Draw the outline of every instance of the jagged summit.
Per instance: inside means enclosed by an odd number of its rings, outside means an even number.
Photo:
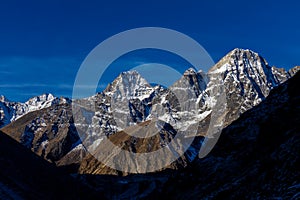
[[[268,66],[268,64],[266,60],[262,58],[259,54],[251,50],[247,49],[245,49],[235,48],[227,54],[214,66],[209,70],[209,73],[217,73],[227,71],[225,70],[230,70],[230,66],[233,66],[237,68],[249,67],[251,65],[255,62],[256,63],[260,63],[264,66]],[[258,65],[257,65],[253,67],[258,67]],[[246,65],[249,64],[251,64],[250,65]]]
[[[212,74],[216,73],[220,74],[221,73],[228,78],[233,77],[235,81],[239,82],[242,77],[248,79],[254,83],[256,88],[262,85],[267,87],[261,91],[264,97],[268,93],[264,91],[264,90],[268,90],[273,87],[287,80],[289,77],[288,73],[283,69],[278,68],[269,66],[266,60],[256,52],[246,49],[240,49],[236,48],[230,52],[223,58],[213,67],[210,69],[209,73]]]
[[[141,83],[148,84],[146,80],[135,70],[131,70],[129,71],[121,72],[112,82],[110,85],[115,85],[122,82],[126,84],[129,84],[129,81],[134,81],[132,82],[141,81],[143,82]]]
[[[132,76],[132,75],[135,76],[140,76],[139,72],[135,70],[128,70],[130,71],[121,72],[119,76],[129,76],[127,75]]]
[[[295,75],[299,70],[300,72],[300,66],[296,66],[292,68],[288,71],[289,76],[291,77]]]
[[[206,89],[206,79],[202,71],[196,72],[197,71],[193,68],[190,68],[186,70],[181,78],[172,85],[171,88],[174,90],[185,90],[185,91],[189,90],[190,91],[194,91],[197,97],[198,97],[200,93]]]
[[[48,102],[51,101],[55,100],[56,98],[55,96],[50,93],[44,93],[44,94],[37,96],[31,98],[27,101],[24,103],[32,106],[37,106],[43,104],[43,105]]]
[[[128,81],[126,80],[131,81],[132,81],[143,78],[139,72],[135,70],[128,70],[130,71],[121,72],[113,82],[114,83],[116,81],[123,80]]]
[[[214,88],[216,85],[221,84],[225,86],[229,113],[228,120],[229,122],[236,119],[244,112],[257,105],[268,96],[271,90],[287,80],[291,77],[286,70],[269,66],[267,61],[257,53],[248,49],[242,49],[236,48],[223,57],[216,65],[209,70],[208,75],[210,80],[208,88]]]
[[[187,76],[188,75],[193,75],[197,73],[193,67],[188,68],[186,71],[185,71],[183,75]]]
[[[71,103],[71,100],[67,98],[61,97],[62,98],[55,97],[53,94],[47,93],[41,95],[30,98],[29,100],[23,103],[19,102],[13,102],[8,100],[2,95],[0,98],[0,127],[2,127],[8,124],[13,121],[14,121],[30,112],[47,108],[53,105],[69,103]]]
[[[9,101],[4,95],[0,95],[0,102],[8,102]]]
[[[249,49],[239,48],[235,48],[228,53],[228,54],[232,54],[231,55],[239,53],[241,54],[242,53],[246,53],[257,54],[258,56],[258,53],[254,51]]]
[[[115,95],[119,98],[128,98],[134,96],[138,97],[152,91],[153,89],[146,79],[141,76],[137,71],[133,70],[133,71],[122,72],[112,83],[108,85],[106,89],[102,92],[108,96]]]

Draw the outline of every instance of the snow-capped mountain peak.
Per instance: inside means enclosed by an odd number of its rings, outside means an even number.
[[[123,98],[127,98],[127,99],[136,97],[141,99],[145,98],[150,95],[153,91],[153,89],[149,83],[136,71],[126,71],[128,72],[123,72],[103,91],[106,95],[110,96],[114,95],[114,98],[122,99]]]
[[[289,76],[291,77],[295,75],[299,70],[300,72],[300,66],[296,66],[292,68],[288,71]]]
[[[50,106],[59,102],[59,98],[55,97],[51,94],[46,93],[32,98],[27,101],[26,101],[24,105],[28,105],[28,109],[31,111],[33,110],[42,109]]]
[[[30,112],[46,108],[51,106],[54,105],[62,103],[70,103],[70,100],[66,98],[59,98],[54,96],[54,95],[47,93],[41,95],[30,98],[29,100],[24,103],[16,102],[12,102],[8,100],[2,95],[0,98],[0,127],[2,127]]]
[[[210,85],[214,88],[214,82],[221,79],[226,89],[227,102],[229,103],[229,110],[231,114],[229,122],[236,119],[240,114],[257,105],[268,96],[271,90],[291,77],[290,76],[285,69],[281,69],[269,66],[268,62],[264,58],[254,51],[236,48],[230,52],[224,57],[213,67],[208,72],[211,81]]]
[[[206,89],[206,88],[207,81],[204,75],[200,70],[200,72],[196,72],[194,68],[188,68],[190,69],[186,70],[181,78],[170,87],[174,90],[187,90],[194,91],[195,95],[198,97],[200,93]]]
[[[189,75],[193,75],[197,73],[194,68],[190,67],[192,68],[187,69],[184,73],[184,75],[187,75],[185,76]]]
[[[0,95],[0,102],[9,102],[9,101],[4,95]]]

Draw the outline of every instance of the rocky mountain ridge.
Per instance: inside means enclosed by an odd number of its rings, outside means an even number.
[[[23,103],[19,102],[13,102],[7,99],[5,96],[1,95],[0,98],[0,128],[16,120],[30,112],[43,109],[49,107],[53,105],[67,103],[67,102],[71,103],[70,99],[62,97],[61,98],[55,97],[51,94],[47,93],[34,97],[30,98],[29,100]]]
[[[224,129],[218,142],[215,147],[208,156],[202,159],[196,159],[185,168],[146,174],[135,174],[123,177],[119,176],[97,175],[94,170],[102,169],[96,165],[91,165],[90,173],[73,174],[71,178],[35,155],[0,131],[0,137],[2,142],[0,154],[1,163],[0,198],[38,199],[42,198],[87,199],[160,199],[164,198],[173,199],[286,199],[295,200],[299,198],[299,171],[297,167],[299,163],[299,134],[300,128],[298,122],[300,118],[299,113],[299,95],[300,74],[298,73],[291,79],[272,90],[267,98],[257,106],[243,113],[239,118]],[[114,133],[111,137],[118,137]],[[133,148],[125,145],[126,148]],[[28,115],[33,115],[36,111]]]
[[[224,129],[217,144],[208,156],[202,159],[197,159],[187,168],[178,171],[175,176],[171,178],[167,181],[162,189],[163,192],[158,192],[150,198],[163,197],[174,199],[181,199],[185,198],[194,199],[289,199],[294,200],[299,199],[300,195],[299,190],[299,181],[300,173],[298,169],[300,158],[299,152],[300,148],[299,144],[300,140],[300,127],[298,122],[300,119],[300,94],[298,89],[300,82],[300,73],[298,72],[294,77],[272,90],[266,99],[257,106],[243,113],[239,118]]]
[[[159,119],[171,127],[163,133],[168,137],[158,142],[155,138],[156,143],[149,151],[154,151],[158,146],[163,147],[174,133],[183,132],[188,137],[212,137],[234,121],[243,113],[257,105],[267,97],[272,89],[289,79],[300,67],[295,68],[289,72],[270,66],[261,56],[251,50],[234,49],[222,59],[206,74],[189,69],[184,73],[181,79],[176,82],[168,89],[157,86],[152,87],[136,72],[123,72],[102,92],[88,98],[72,101],[81,106],[72,110],[71,101],[64,99],[60,101],[53,97],[36,98],[27,102],[29,114],[20,114],[17,120],[2,129],[6,133],[47,160],[55,163],[60,166],[74,166],[81,173],[101,174],[110,173],[117,174],[117,171],[108,169],[99,164],[95,167],[96,160],[87,152],[99,152],[98,146],[107,137],[115,138],[117,143],[125,145],[125,150],[145,152],[145,147],[134,137],[121,136],[125,133],[130,134],[134,133],[129,127],[152,123]],[[170,168],[177,168],[181,166],[185,166],[195,158],[199,149],[190,148],[188,153],[181,157],[178,163],[173,164]],[[3,97],[2,105],[6,104]],[[118,136],[124,139],[119,141]],[[215,121],[211,125],[210,120]],[[220,114],[215,112],[221,110]]]

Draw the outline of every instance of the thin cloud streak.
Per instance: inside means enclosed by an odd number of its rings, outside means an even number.
[[[58,84],[60,85],[52,84],[31,84],[25,83],[27,84],[0,84],[0,88],[7,88],[5,89],[14,88],[32,88],[30,89],[37,88],[46,88],[46,90],[48,89],[65,89],[72,90],[74,85],[72,84]],[[95,87],[92,85],[78,85],[75,87],[82,89],[90,89]],[[106,88],[107,86],[107,84],[99,84],[97,88]],[[44,91],[46,92],[48,91]]]

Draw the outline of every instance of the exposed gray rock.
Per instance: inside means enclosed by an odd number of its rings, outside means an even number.
[[[123,72],[102,92],[85,99],[74,100],[72,110],[70,105],[71,101],[63,98],[59,99],[50,95],[44,95],[33,98],[24,104],[8,102],[4,97],[0,97],[0,117],[2,125],[18,119],[3,129],[7,133],[33,151],[47,159],[60,165],[78,164],[87,152],[99,152],[98,146],[105,138],[118,135],[123,131],[143,124],[148,121],[163,121],[171,127],[163,132],[169,137],[179,132],[190,138],[197,136],[216,137],[220,134],[223,128],[229,125],[243,113],[257,105],[267,97],[272,89],[289,79],[299,68],[295,68],[287,72],[283,69],[272,67],[258,54],[250,50],[234,49],[223,58],[205,74],[201,71],[197,72],[191,68],[185,71],[182,77],[167,89],[160,86],[152,86],[135,71]],[[179,162],[183,166],[194,159],[198,152],[202,141],[198,144],[192,144],[197,148],[190,148],[186,154],[181,156],[178,162],[171,167],[178,166]],[[145,150],[144,146],[135,144],[136,140],[124,136],[124,144],[128,145],[128,151]],[[91,173],[106,173],[107,171],[93,167],[94,170],[86,169]],[[85,149],[76,148],[80,143],[78,133]],[[151,131],[156,133],[155,129],[146,131],[148,135]],[[86,162],[95,162],[87,159]],[[84,166],[92,166],[87,163]],[[150,148],[151,151],[156,148]],[[71,155],[75,156],[73,160]]]

